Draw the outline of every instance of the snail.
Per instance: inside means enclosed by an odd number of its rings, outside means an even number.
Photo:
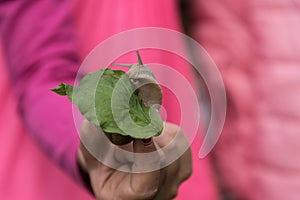
[[[133,85],[138,89],[138,93],[141,98],[143,102],[146,106],[153,107],[157,110],[159,110],[160,106],[162,103],[162,92],[153,72],[148,66],[144,65],[141,59],[140,55],[138,51],[136,51],[136,52],[138,59],[138,63],[134,64],[112,64],[115,66],[121,66],[128,67],[130,68],[128,72],[127,73]]]
[[[127,73],[132,83],[138,91],[138,95],[142,100],[145,106],[152,107],[158,111],[162,103],[162,92],[153,72],[150,68],[143,64],[140,55],[138,51],[136,51],[136,52],[138,59],[138,63],[134,64],[111,64],[114,66],[119,66],[128,67],[130,68],[128,72]],[[123,145],[128,143],[132,141],[134,139],[129,136],[124,136],[119,134],[109,133],[105,133],[105,135],[109,138],[111,142],[117,145]]]

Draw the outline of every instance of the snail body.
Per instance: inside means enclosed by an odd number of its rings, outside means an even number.
[[[155,78],[155,77],[151,69],[145,65],[141,64],[133,64],[128,72],[129,79],[130,78],[131,79],[133,84],[138,90],[138,94],[141,98],[144,104],[149,107],[154,106],[157,110],[159,109],[162,102],[162,94],[161,89]]]

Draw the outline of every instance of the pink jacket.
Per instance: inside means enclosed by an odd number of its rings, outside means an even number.
[[[227,122],[221,137],[215,150],[216,160],[223,184],[228,192],[242,199],[260,200],[265,199],[279,200],[283,199],[296,200],[300,198],[300,158],[299,154],[300,138],[300,41],[300,1],[266,0],[243,1],[237,0],[209,1],[194,1],[194,24],[193,35],[203,45],[219,67],[226,85],[228,100]]]

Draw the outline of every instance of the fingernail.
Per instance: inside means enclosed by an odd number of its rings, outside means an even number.
[[[144,145],[144,146],[148,146],[152,144],[152,138],[148,138],[150,139],[142,139],[142,141]]]

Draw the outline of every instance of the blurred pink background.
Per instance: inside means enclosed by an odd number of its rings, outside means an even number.
[[[199,199],[209,200],[226,198],[230,199],[269,200],[298,200],[300,196],[300,158],[298,154],[300,143],[300,45],[300,0],[257,0],[251,1],[233,0],[187,1],[183,3],[185,16],[189,16],[185,22],[188,33],[206,49],[219,68],[225,83],[228,99],[226,123],[221,137],[211,156],[201,161],[196,157],[200,146],[199,141],[192,145],[195,175],[181,189],[178,199],[193,199],[187,196],[199,193]],[[42,152],[27,132],[17,110],[18,103],[12,92],[12,88],[5,62],[6,58],[0,52],[0,199],[94,199],[91,195],[77,183],[72,180],[52,161]],[[77,53],[83,58],[100,42],[116,33],[133,28],[147,26],[158,26],[183,31],[180,20],[178,1],[169,0],[163,1],[146,0],[142,1],[88,1],[74,0],[70,2],[71,14],[79,41]],[[183,70],[189,77],[190,71]]]

